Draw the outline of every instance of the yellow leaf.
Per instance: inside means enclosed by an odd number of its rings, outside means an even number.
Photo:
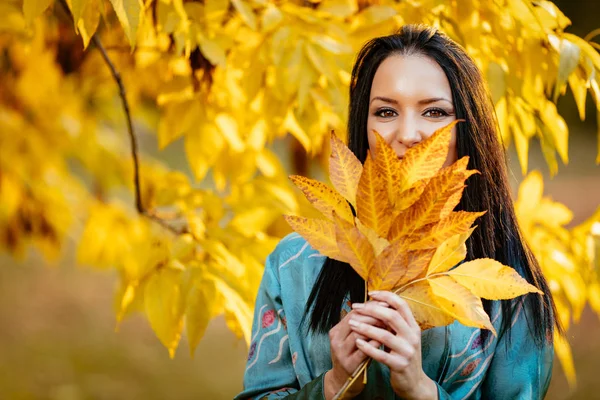
[[[336,229],[333,222],[324,220],[307,218],[295,216],[284,215],[284,218],[292,228],[292,229],[298,233],[315,249],[325,256],[335,259],[340,259],[341,257],[336,240]]]
[[[401,164],[401,169],[399,175],[402,179],[397,183],[400,191],[406,190],[419,180],[431,178],[440,170],[447,158],[449,146],[452,130],[459,120],[457,120],[438,130],[431,136],[422,142],[415,146],[410,148],[405,154]]]
[[[563,204],[552,201],[545,197],[541,202],[536,205],[536,216],[541,223],[551,228],[568,224],[573,218],[573,212]]]
[[[545,101],[543,107],[540,111],[544,124],[542,127],[543,138],[550,143],[553,152],[557,150],[564,164],[568,164],[568,128],[566,123],[563,118],[559,115],[556,105],[549,101]],[[583,90],[586,90],[585,85]]]
[[[493,62],[489,62],[487,70],[487,77],[488,83],[492,97],[493,102],[497,105],[500,99],[505,95],[506,91],[506,78],[505,80],[506,73],[503,67],[497,63]]]
[[[115,330],[118,331],[120,323],[128,313],[131,305],[134,301],[136,297],[137,285],[130,283],[125,286],[124,289],[120,290],[116,297],[117,302],[116,307],[116,315],[117,325]]]
[[[111,3],[116,14],[127,37],[132,48],[135,47],[138,27],[141,19],[143,15],[142,10],[142,5],[140,0],[110,0]]]
[[[190,130],[197,121],[197,114],[201,112],[201,116],[206,116],[198,106],[198,102],[193,100],[178,102],[172,102],[167,105],[164,112],[159,122],[158,133],[158,145],[161,150]]]
[[[268,4],[264,11],[263,16],[262,14],[261,24],[263,32],[269,32],[276,28],[283,19],[283,15],[281,11],[276,6],[272,4]]]
[[[437,175],[430,179],[418,201],[409,208],[401,212],[393,221],[389,230],[388,239],[392,241],[401,236],[408,235],[428,224],[435,223],[447,217],[454,209],[459,202],[463,192],[465,179],[475,171],[464,171],[465,161],[459,161],[441,171]]]
[[[579,115],[581,121],[585,120],[586,110],[587,84],[586,79],[582,77],[578,76],[577,71],[575,73],[568,77],[569,88],[570,87],[578,109]]]
[[[555,353],[561,364],[564,373],[571,387],[575,387],[577,383],[576,377],[576,373],[575,369],[570,345],[565,337],[555,332],[554,347]]]
[[[350,207],[347,202],[339,193],[332,189],[327,185],[318,181],[309,178],[293,175],[289,178],[304,194],[310,203],[319,211],[324,214],[327,218],[332,219],[334,210],[338,216],[351,223],[355,220]]]
[[[350,16],[355,13],[358,9],[358,5],[356,0],[324,0],[319,3],[319,11],[333,15],[339,18],[345,18]]]
[[[393,149],[381,136],[377,131],[373,131],[376,138],[375,161],[375,169],[380,175],[387,190],[387,195],[391,202],[395,206],[397,197],[399,197],[399,191],[397,188],[398,183],[402,178],[400,174],[402,170],[402,163]]]
[[[250,345],[253,314],[253,304],[250,304],[240,296],[240,293],[232,288],[224,281],[217,277],[213,277],[218,291],[220,292],[223,298],[225,311],[225,317],[227,325],[238,337],[244,337],[247,345]]]
[[[497,116],[503,145],[505,149],[508,149],[510,144],[510,131],[508,123],[509,123],[507,97],[503,96],[496,104],[496,108],[495,106]]]
[[[278,212],[277,211],[267,207],[254,207],[239,211],[238,210],[228,226],[243,234],[244,236],[251,237],[260,232],[266,231],[278,216]]]
[[[588,291],[588,299],[590,306],[596,313],[596,314],[600,316],[600,284],[597,282],[595,282],[589,286]]]
[[[369,151],[367,156],[359,182],[357,191],[356,206],[357,216],[363,224],[372,229],[379,235],[383,237],[387,236],[392,221],[390,217],[391,205],[388,198],[385,183],[380,173],[376,170],[375,163]]]
[[[227,15],[227,11],[230,3],[229,0],[211,0],[203,3],[204,5],[204,12],[206,20],[211,24],[216,26],[222,22],[223,18]]]
[[[290,110],[287,114],[284,120],[283,124],[283,128],[291,133],[302,145],[307,152],[311,152],[311,140],[302,126],[300,126],[294,113]]]
[[[495,260],[491,259],[478,259],[463,263],[447,273],[454,279],[454,280],[471,291],[475,295],[482,298],[493,300],[511,299],[527,293],[533,293],[544,294],[534,286],[530,284],[523,278],[513,268],[506,266]]]
[[[599,165],[600,165],[600,124],[598,124],[597,131],[597,151],[596,164]],[[597,114],[597,120],[600,120],[600,111],[598,111]]]
[[[429,180],[425,179],[426,180],[417,181],[413,186],[413,187],[401,193],[394,196],[394,201],[393,206],[395,212],[400,212],[405,210],[419,200],[420,197],[428,184]]]
[[[100,6],[97,2],[93,1],[87,1],[84,5],[82,13],[80,19],[75,19],[77,22],[77,29],[82,38],[85,50],[87,48],[92,37],[95,33],[98,27],[100,19]]]
[[[226,56],[225,49],[220,45],[218,41],[214,40],[199,32],[197,35],[198,44],[203,55],[214,65],[219,66],[223,66],[226,61]]]
[[[193,285],[188,294],[186,313],[185,318],[187,339],[189,343],[190,353],[192,357],[199,342],[202,338],[209,323],[212,318],[220,313],[222,309],[222,303],[220,298],[217,294],[217,290],[214,281],[210,279],[200,279]]]
[[[26,26],[26,22],[24,14],[22,10],[23,7],[18,3],[11,4],[11,3],[2,2],[0,5],[0,31],[12,33],[24,33]]]
[[[541,173],[535,169],[529,173],[519,186],[517,201],[515,203],[515,211],[522,225],[525,221],[531,221],[537,213],[537,208],[543,196],[543,179]]]
[[[181,337],[181,333],[183,328],[183,318],[185,299],[182,294],[181,287],[181,272],[173,269],[163,268],[150,276],[146,285],[144,293],[144,298],[146,314],[154,332],[169,352],[170,357],[173,358]]]
[[[203,246],[206,251],[215,261],[215,265],[222,269],[223,273],[231,274],[234,278],[238,279],[242,278],[246,269],[244,264],[221,242],[213,239],[203,241]]]
[[[517,153],[518,158],[521,166],[522,174],[525,175],[528,170],[528,162],[529,142],[528,138],[522,130],[519,123],[513,118],[509,124],[512,128],[513,136]]]
[[[359,181],[363,168],[362,164],[356,157],[333,132],[331,135],[331,153],[329,161],[329,169],[330,179],[335,189],[351,203],[356,208],[356,194]]]
[[[423,281],[407,287],[402,291],[397,294],[407,302],[417,322],[421,328],[423,330],[435,327],[450,325],[455,319],[444,311],[434,299],[434,296],[428,281]]]
[[[473,228],[464,233],[458,234],[444,241],[436,250],[428,267],[427,274],[428,275],[444,272],[449,270],[465,259],[467,252],[465,243],[475,229]]]
[[[557,79],[553,95],[553,100],[556,104],[558,97],[568,78],[578,65],[580,57],[581,49],[575,44],[566,39],[561,39],[560,46],[560,56]]]
[[[345,43],[335,39],[331,36],[320,34],[312,35],[311,34],[310,38],[313,43],[321,47],[331,53],[338,55],[350,53],[352,51],[352,47]]]
[[[354,16],[350,29],[350,31],[354,33],[357,31],[373,25],[378,25],[390,19],[398,14],[398,11],[392,7],[381,5],[370,5]]]
[[[430,261],[433,254],[433,250],[413,251],[408,251],[401,243],[393,242],[390,246],[386,247],[378,257],[374,260],[372,272],[369,275],[371,279],[368,286],[372,290],[391,290],[401,286],[414,279],[422,273]]]
[[[367,280],[374,261],[374,251],[372,246],[369,241],[354,225],[339,217],[334,212],[334,218],[336,234],[336,239],[342,260],[350,264],[357,273],[365,280]]]
[[[87,2],[83,0],[67,0],[67,4],[69,5],[71,12],[75,25],[77,24],[79,20],[82,16],[84,8],[86,7],[86,3],[94,3],[93,1],[89,1]]]
[[[375,256],[377,256],[390,244],[388,240],[377,235],[377,233],[360,222],[359,218],[355,218],[355,222],[356,226],[360,231],[364,235],[365,235],[373,247],[375,252]]]
[[[215,117],[215,122],[220,131],[225,139],[228,143],[231,148],[236,152],[240,152],[244,151],[245,145],[239,134],[238,126],[237,122],[231,115],[224,113],[220,113]]]
[[[34,19],[41,15],[50,5],[52,2],[52,0],[23,0],[23,12],[26,22],[30,26]]]
[[[466,326],[489,329],[496,336],[496,332],[487,315],[483,307],[481,300],[451,278],[446,276],[427,279],[430,285],[436,301],[442,309]]]
[[[252,8],[246,1],[242,0],[231,0],[231,2],[240,15],[243,21],[253,30],[257,30],[256,23],[256,17]]]
[[[218,129],[213,124],[202,124],[189,132],[185,137],[185,147],[186,155],[195,177],[198,181],[203,179],[210,167],[215,163],[222,151],[224,146],[224,140]]]
[[[441,243],[453,236],[460,234],[468,230],[477,218],[486,213],[484,212],[471,212],[459,211],[457,212],[453,212],[447,217],[432,226],[424,231],[417,232],[416,241],[412,241],[408,248],[412,250],[432,248],[436,248],[441,245]]]

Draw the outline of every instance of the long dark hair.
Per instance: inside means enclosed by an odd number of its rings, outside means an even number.
[[[482,173],[470,177],[458,209],[468,211],[489,211],[477,221],[478,227],[467,242],[467,260],[479,258],[492,258],[515,268],[529,282],[543,291],[544,295],[529,294],[523,297],[527,318],[536,343],[540,345],[554,332],[556,309],[546,281],[535,258],[524,241],[519,231],[508,181],[505,154],[499,139],[493,104],[481,74],[474,62],[459,45],[432,27],[417,25],[406,25],[396,34],[371,40],[360,51],[352,71],[348,126],[348,146],[362,163],[366,160],[368,146],[367,125],[370,92],[375,73],[382,61],[392,55],[425,55],[436,61],[444,71],[450,84],[455,110],[456,118],[466,121],[457,125],[457,149],[458,157],[469,155],[469,169],[476,169]],[[364,282],[348,264],[327,258],[313,288],[306,305],[309,331],[325,333],[339,322],[341,310],[345,297],[349,294],[352,302],[364,301]],[[498,335],[504,334],[509,329],[518,299],[502,301],[503,322]],[[490,314],[492,302],[484,300],[484,308]],[[488,331],[481,332],[486,338]]]

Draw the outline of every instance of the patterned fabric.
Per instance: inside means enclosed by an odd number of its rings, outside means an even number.
[[[323,399],[323,374],[332,367],[328,335],[307,334],[306,328],[300,326],[307,298],[322,267],[325,259],[298,234],[292,233],[283,239],[268,258],[256,303],[251,343],[244,378],[244,389],[235,399]],[[499,338],[491,334],[483,341],[479,329],[466,327],[456,322],[449,326],[430,329],[422,332],[422,350],[423,368],[426,374],[438,384],[438,399],[543,399],[550,382],[554,347],[547,343],[542,350],[535,345],[529,331],[524,309],[521,304],[514,313],[510,338],[506,334]],[[358,399],[397,399],[389,383],[389,368],[374,361],[369,369],[368,382]],[[493,324],[498,331],[502,321],[500,305],[495,301],[491,315]],[[345,302],[342,314],[350,310],[350,302]]]

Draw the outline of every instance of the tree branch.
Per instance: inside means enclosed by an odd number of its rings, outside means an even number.
[[[111,71],[111,73],[119,88],[119,92],[127,123],[128,133],[131,144],[131,155],[133,160],[134,172],[134,184],[136,209],[141,214],[145,214],[141,198],[141,192],[139,172],[138,146],[136,136],[134,130],[129,106],[124,85],[120,75],[115,66],[109,57],[99,37],[98,37],[96,32],[92,37],[92,41],[99,50],[105,62]]]
[[[131,145],[131,156],[133,161],[134,173],[133,181],[134,179],[135,206],[138,213],[156,222],[166,229],[177,235],[189,232],[187,228],[178,229],[169,224],[169,222],[144,209],[141,196],[139,154],[137,138],[135,134],[129,105],[126,94],[126,90],[120,74],[109,56],[99,37],[97,32],[90,38],[100,52],[102,57],[109,68],[113,77],[119,88],[119,92],[127,124],[128,134]],[[73,20],[73,18],[66,0],[59,0],[66,14]]]

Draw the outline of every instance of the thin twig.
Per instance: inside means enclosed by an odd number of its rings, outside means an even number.
[[[166,229],[177,235],[190,232],[186,227],[179,229],[175,228],[165,220],[159,217],[152,212],[144,209],[141,196],[140,171],[137,138],[135,134],[129,105],[126,94],[126,90],[120,74],[112,61],[108,55],[96,31],[91,39],[100,52],[105,62],[109,68],[113,77],[119,88],[119,92],[127,123],[128,133],[131,145],[131,155],[133,160],[134,176],[135,205],[138,213],[154,221]],[[73,18],[66,0],[59,0],[66,14],[73,20]]]
[[[586,35],[584,38],[585,41],[590,41],[595,37],[599,35],[600,35],[600,28],[596,28],[598,29],[595,29]]]
[[[109,57],[97,33],[92,36],[92,40],[100,52],[104,60],[111,71],[111,73],[119,88],[119,92],[126,118],[129,138],[131,143],[131,154],[134,166],[134,177],[135,195],[136,209],[140,214],[144,214],[144,209],[142,204],[141,195],[139,172],[138,147],[137,140],[134,130],[125,88],[120,75],[115,66]]]

